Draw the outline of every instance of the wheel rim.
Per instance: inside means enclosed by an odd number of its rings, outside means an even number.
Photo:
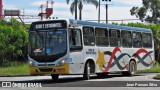
[[[134,63],[131,63],[131,65],[130,69],[131,75],[134,75],[135,73],[135,67]]]
[[[87,65],[87,77],[89,80],[90,75],[90,71],[89,62]]]

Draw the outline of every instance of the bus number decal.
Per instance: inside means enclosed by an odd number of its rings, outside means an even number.
[[[96,55],[96,53],[94,49],[88,49],[88,51],[86,51],[86,54]]]

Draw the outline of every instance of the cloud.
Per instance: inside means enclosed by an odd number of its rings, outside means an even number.
[[[56,8],[61,8],[65,9],[70,7],[70,5],[66,3],[64,3],[54,2],[53,7]],[[33,6],[38,6],[42,5],[42,4],[46,6],[46,1],[36,1],[30,4]],[[51,6],[50,3],[49,6]]]
[[[15,5],[4,3],[3,4],[3,9],[18,9]]]
[[[27,9],[26,8],[25,13],[28,15],[38,15],[39,11],[39,10]]]
[[[34,6],[40,6],[41,4],[45,4],[47,2],[45,1],[34,1],[36,2],[32,2],[31,5]]]
[[[113,20],[113,21],[110,21],[111,22],[117,22],[115,21],[114,20],[119,20],[130,19],[138,19],[134,16],[132,16],[131,17],[130,12],[131,7],[110,7],[109,5],[108,10],[108,20]],[[94,8],[96,7],[92,5],[84,5],[83,11],[82,12],[82,16],[83,20],[98,20],[98,9]],[[107,20],[106,19],[106,9],[102,4],[101,6],[101,20]],[[129,20],[131,21],[123,21],[124,22],[133,22],[133,20]],[[118,22],[120,22],[121,24],[122,21],[117,21]],[[139,23],[139,20],[135,21],[137,22],[138,21]],[[102,21],[104,22],[106,21]]]
[[[136,19],[136,17],[135,16],[131,16],[130,14],[130,10],[132,6],[128,7],[108,7],[108,19],[111,20],[115,20],[130,19]],[[82,15],[82,19],[85,20],[98,20],[98,8],[96,9],[94,5],[86,4],[83,6]],[[67,5],[64,3],[58,3],[58,7],[57,4],[54,8],[54,12],[52,16],[56,17],[65,18],[73,18],[74,20],[74,15],[71,14],[69,10],[69,6],[68,8]],[[107,19],[105,18],[106,16],[105,8],[102,4],[101,6],[101,20],[103,20]],[[63,10],[59,10],[59,8],[60,8],[65,5],[66,5],[65,7],[67,7]],[[128,21],[123,21],[123,22],[127,23],[128,22],[132,22],[134,21],[132,20]],[[122,21],[115,21],[113,22],[117,22],[121,23]],[[79,16],[79,9],[78,11],[78,18]],[[134,22],[139,22],[139,20],[135,21]],[[110,23],[112,22],[114,21],[110,21]],[[102,21],[104,22],[106,21]]]
[[[130,15],[130,11],[129,10],[134,6],[139,6],[141,5],[142,7],[142,0],[111,0],[113,1],[113,5],[109,5],[108,10],[108,18],[109,20],[113,20],[130,19],[136,19],[136,17]],[[52,17],[67,18],[71,18],[73,19],[74,17],[75,16],[70,13],[70,4],[68,5],[65,0],[63,0],[63,2],[59,0],[54,0],[55,2],[53,6],[53,8],[54,8]],[[85,20],[97,20],[98,18],[98,8],[96,9],[94,5],[88,4],[84,4],[82,14],[82,19]],[[39,12],[38,8],[41,4],[45,4],[46,2],[46,0],[38,0],[40,1],[36,1],[30,2],[30,4],[31,6],[36,8],[37,9],[33,9],[25,8],[25,14],[28,15],[35,15],[37,16],[40,11]],[[105,6],[103,5],[101,5],[101,20],[105,20],[106,14]],[[16,5],[12,5],[10,4],[4,3],[4,8],[19,9],[15,7],[17,6]],[[78,11],[78,15],[79,17],[79,13]],[[18,7],[18,4],[17,5]]]
[[[121,3],[128,4],[130,6],[142,6],[142,0],[112,0],[115,4],[116,2],[119,3],[120,2]]]

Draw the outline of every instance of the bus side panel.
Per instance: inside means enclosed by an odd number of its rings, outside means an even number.
[[[96,73],[107,72],[105,70],[107,67],[108,63],[110,59],[110,51],[109,53],[110,49],[109,47],[97,47],[97,51],[95,52],[97,52],[97,56],[95,60],[96,60]]]
[[[154,52],[153,49],[143,49],[147,51],[146,53],[142,52],[144,53],[139,54],[140,58],[137,58],[137,70],[142,70],[151,68],[153,65],[154,56]],[[140,49],[139,50],[140,52]]]
[[[70,72],[68,73],[73,74],[82,74],[84,69],[84,67],[83,62],[84,64],[83,55],[83,50],[79,51],[74,51],[70,52],[70,57],[72,60],[72,62],[70,64],[70,70],[69,68]]]
[[[107,63],[109,64],[110,63],[109,67],[110,65],[110,67],[108,71],[110,72],[115,71],[120,71],[122,68],[122,71],[124,66],[123,59],[124,58],[120,58],[121,54],[122,54],[121,49],[122,48],[116,47],[110,47],[110,50],[111,54],[110,59]]]
[[[130,61],[132,56],[136,50],[137,49],[131,48],[133,47],[129,48],[123,47],[121,48],[122,54],[120,55],[124,57],[121,58],[124,60],[121,61],[123,66],[123,69],[120,70],[124,71],[128,71],[129,67],[128,69],[129,63]]]
[[[97,47],[96,49],[95,46],[84,46],[84,54],[83,52],[84,58],[84,67],[86,62],[86,61],[90,59],[92,59],[94,62],[96,66],[96,62],[98,53]],[[95,73],[96,71],[97,65],[96,67],[95,65]]]

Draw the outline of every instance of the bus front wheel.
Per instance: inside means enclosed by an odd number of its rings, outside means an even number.
[[[51,74],[52,80],[55,80],[53,81],[58,80],[59,76],[59,74]]]
[[[90,66],[88,61],[85,66],[84,71],[83,77],[85,80],[89,80],[90,78]]]

